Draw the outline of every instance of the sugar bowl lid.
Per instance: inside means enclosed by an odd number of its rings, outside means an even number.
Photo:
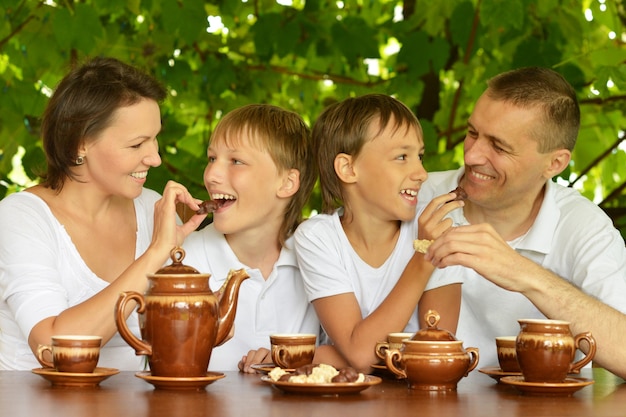
[[[185,256],[185,252],[183,248],[179,247],[174,247],[170,253],[170,257],[172,260],[172,264],[165,266],[157,271],[154,275],[167,275],[190,274],[201,274],[198,270],[190,266],[182,264],[182,261]]]
[[[450,332],[446,330],[437,328],[437,325],[440,320],[440,316],[436,310],[428,310],[424,317],[429,327],[421,329],[415,333],[411,340],[416,341],[457,341],[456,337]]]

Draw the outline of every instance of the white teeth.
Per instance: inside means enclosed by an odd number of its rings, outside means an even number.
[[[492,178],[492,177],[486,175],[480,174],[474,171],[472,173],[474,177],[475,177],[482,180],[488,180]]]
[[[405,190],[401,190],[402,195],[403,194],[406,194],[414,197],[417,196],[418,192],[415,190],[407,189],[403,189]]]
[[[215,193],[217,194],[211,194],[211,199],[214,200],[235,200],[236,198],[234,196],[225,194],[219,194]]]
[[[135,172],[130,174],[132,178],[143,179],[147,177],[148,171],[143,171],[141,172]]]

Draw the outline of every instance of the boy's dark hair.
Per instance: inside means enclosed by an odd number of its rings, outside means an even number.
[[[422,132],[421,126],[416,116],[405,104],[390,96],[382,94],[368,94],[361,96],[347,99],[329,106],[320,115],[313,126],[312,137],[313,146],[316,151],[316,158],[319,172],[322,198],[322,213],[330,213],[345,204],[345,198],[342,184],[335,172],[334,162],[337,155],[343,153],[357,157],[365,143],[372,139],[368,133],[371,125],[374,121],[379,121],[380,130],[377,134],[383,131],[390,123],[394,123],[395,129],[404,128],[408,129],[415,128],[418,132]]]

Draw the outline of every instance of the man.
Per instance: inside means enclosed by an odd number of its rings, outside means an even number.
[[[478,101],[468,121],[468,130],[464,144],[464,167],[456,171],[432,173],[420,192],[419,199],[421,207],[434,197],[462,186],[468,195],[463,207],[450,213],[455,226],[432,244],[426,256],[438,268],[434,274],[453,274],[463,278],[462,299],[457,336],[467,346],[479,346],[481,364],[496,365],[495,336],[516,335],[519,331],[518,319],[545,318],[570,321],[573,334],[590,331],[597,341],[596,363],[622,377],[626,377],[626,351],[622,340],[626,332],[626,251],[623,239],[603,211],[576,191],[556,184],[551,180],[568,166],[579,129],[580,113],[574,89],[557,72],[542,68],[524,68],[498,75],[488,82],[488,87]]]

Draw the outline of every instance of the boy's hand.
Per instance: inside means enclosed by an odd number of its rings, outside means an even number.
[[[260,348],[257,350],[253,350],[249,351],[247,355],[243,356],[241,360],[238,365],[240,371],[246,373],[256,373],[256,370],[250,367],[255,364],[266,363],[271,362],[271,358],[270,351],[265,348]]]

